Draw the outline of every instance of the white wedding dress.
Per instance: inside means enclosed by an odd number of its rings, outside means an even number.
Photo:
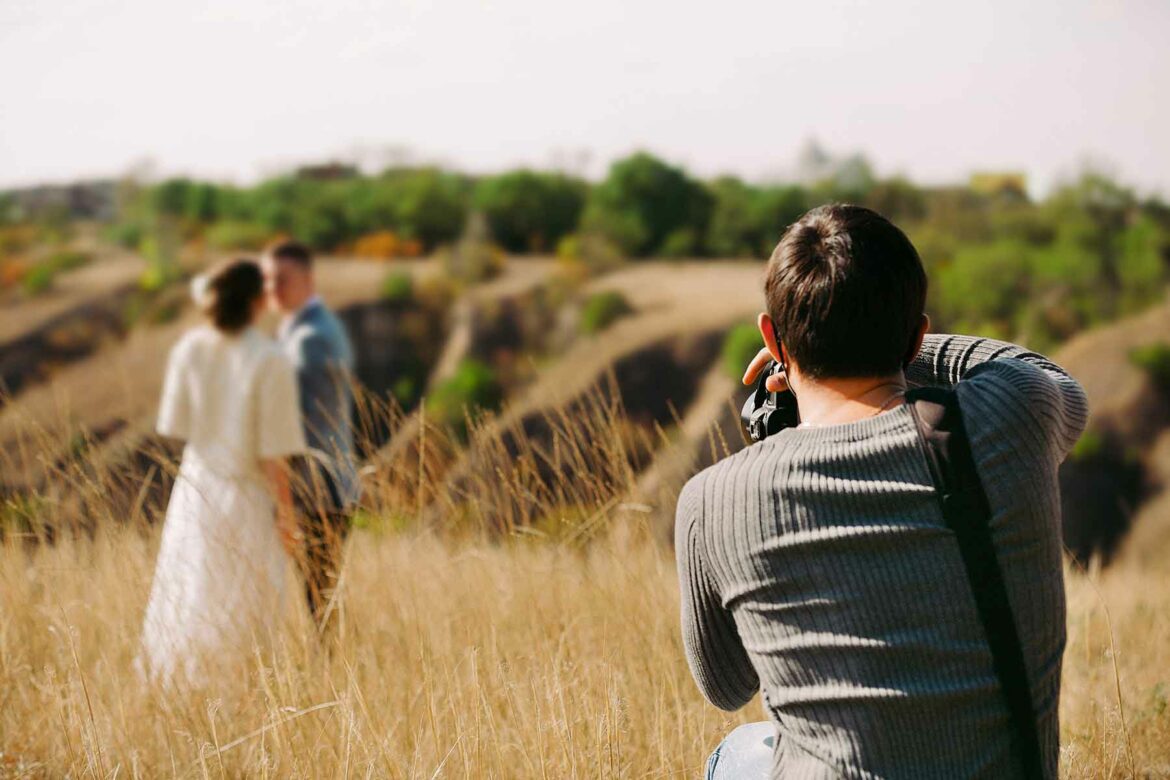
[[[179,680],[203,684],[213,669],[236,663],[269,636],[282,614],[287,562],[275,524],[275,510],[260,467],[260,460],[305,452],[293,366],[272,341],[252,327],[233,337],[204,326],[188,332],[170,353],[157,424],[159,433],[187,442],[167,510],[153,584],[145,614],[140,667],[145,676],[168,684]]]

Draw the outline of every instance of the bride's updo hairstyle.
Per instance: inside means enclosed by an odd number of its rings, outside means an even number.
[[[230,334],[239,333],[251,323],[255,313],[255,303],[263,292],[263,279],[260,267],[256,262],[246,259],[238,259],[221,264],[208,273],[196,294],[199,305],[219,331]]]

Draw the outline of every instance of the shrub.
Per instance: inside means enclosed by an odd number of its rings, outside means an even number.
[[[1070,458],[1075,461],[1089,461],[1099,458],[1104,454],[1106,447],[1106,441],[1104,435],[1097,430],[1089,429],[1084,432],[1074,445],[1069,454]]]
[[[403,243],[394,231],[386,230],[380,230],[360,236],[353,245],[353,254],[359,257],[386,260],[400,256]]]
[[[584,204],[586,186],[583,181],[558,174],[537,173],[526,169],[483,179],[476,188],[474,205],[485,214],[493,235],[506,250],[513,252],[544,251],[556,246],[558,241],[576,227]]]
[[[467,217],[467,198],[463,180],[455,174],[426,169],[392,177],[387,185],[387,197],[393,202],[398,231],[408,238],[419,241],[423,249],[431,249],[438,245],[452,240],[459,236]]]
[[[624,259],[618,246],[604,235],[596,232],[586,232],[567,235],[558,243],[556,251],[557,257],[571,267],[578,263],[583,267],[587,275],[595,275],[612,270],[620,266]]]
[[[593,189],[584,219],[585,226],[603,232],[631,255],[645,256],[661,250],[667,237],[679,229],[690,228],[697,237],[705,234],[712,210],[713,198],[702,184],[690,178],[683,170],[673,167],[646,153],[638,153],[613,164],[604,182]]]
[[[207,229],[205,236],[208,244],[217,249],[224,250],[259,250],[263,248],[273,234],[265,227],[257,223],[231,220],[216,223]]]
[[[89,253],[71,250],[61,250],[53,254],[48,258],[47,263],[56,271],[66,271],[75,269],[85,265],[91,261],[92,257]]]
[[[734,379],[739,380],[743,375],[749,363],[763,346],[763,342],[758,329],[753,323],[742,323],[731,329],[725,337],[721,352],[722,360],[727,374]]]
[[[26,271],[21,280],[22,288],[27,295],[33,296],[41,294],[49,290],[52,286],[55,274],[54,267],[45,261],[34,265]]]
[[[413,275],[407,271],[396,271],[389,274],[383,279],[381,287],[381,297],[385,300],[392,303],[406,303],[413,299]]]
[[[133,249],[138,247],[144,238],[145,231],[140,223],[132,222],[119,222],[109,225],[104,232],[105,239],[126,249]]]
[[[587,334],[595,334],[605,329],[618,319],[634,311],[624,296],[619,291],[603,291],[590,296],[584,304],[581,315],[581,330]]]
[[[480,410],[496,410],[503,400],[502,388],[492,368],[483,362],[470,358],[464,360],[457,368],[453,376],[438,386],[427,400],[428,413],[442,423],[448,425],[461,437],[467,437],[467,415],[475,416]]]
[[[1165,393],[1170,393],[1170,344],[1164,343],[1156,343],[1132,349],[1129,353],[1128,357],[1131,364],[1142,370],[1156,388]]]
[[[681,228],[674,231],[664,239],[659,250],[661,256],[669,258],[681,258],[694,257],[699,254],[699,240],[695,230],[688,228]]]

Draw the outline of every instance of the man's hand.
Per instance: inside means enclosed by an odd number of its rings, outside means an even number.
[[[761,349],[750,362],[742,379],[742,383],[749,386],[756,382],[760,373],[773,358],[767,347]],[[768,376],[766,383],[769,392],[782,392],[788,389],[788,385],[784,371]]]
[[[301,556],[303,536],[296,519],[295,514],[290,508],[280,507],[277,511],[277,528],[281,543],[288,555],[294,560],[299,560]]]

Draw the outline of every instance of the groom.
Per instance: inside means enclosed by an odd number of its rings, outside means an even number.
[[[302,565],[309,608],[320,632],[324,632],[336,608],[334,604],[344,541],[349,529],[351,515],[361,491],[355,467],[352,425],[352,393],[350,383],[354,356],[343,325],[316,294],[312,254],[306,246],[293,241],[278,242],[265,253],[262,263],[269,298],[273,307],[283,315],[278,335],[281,346],[296,368],[302,423],[310,454],[294,465],[294,481],[304,541]]]

